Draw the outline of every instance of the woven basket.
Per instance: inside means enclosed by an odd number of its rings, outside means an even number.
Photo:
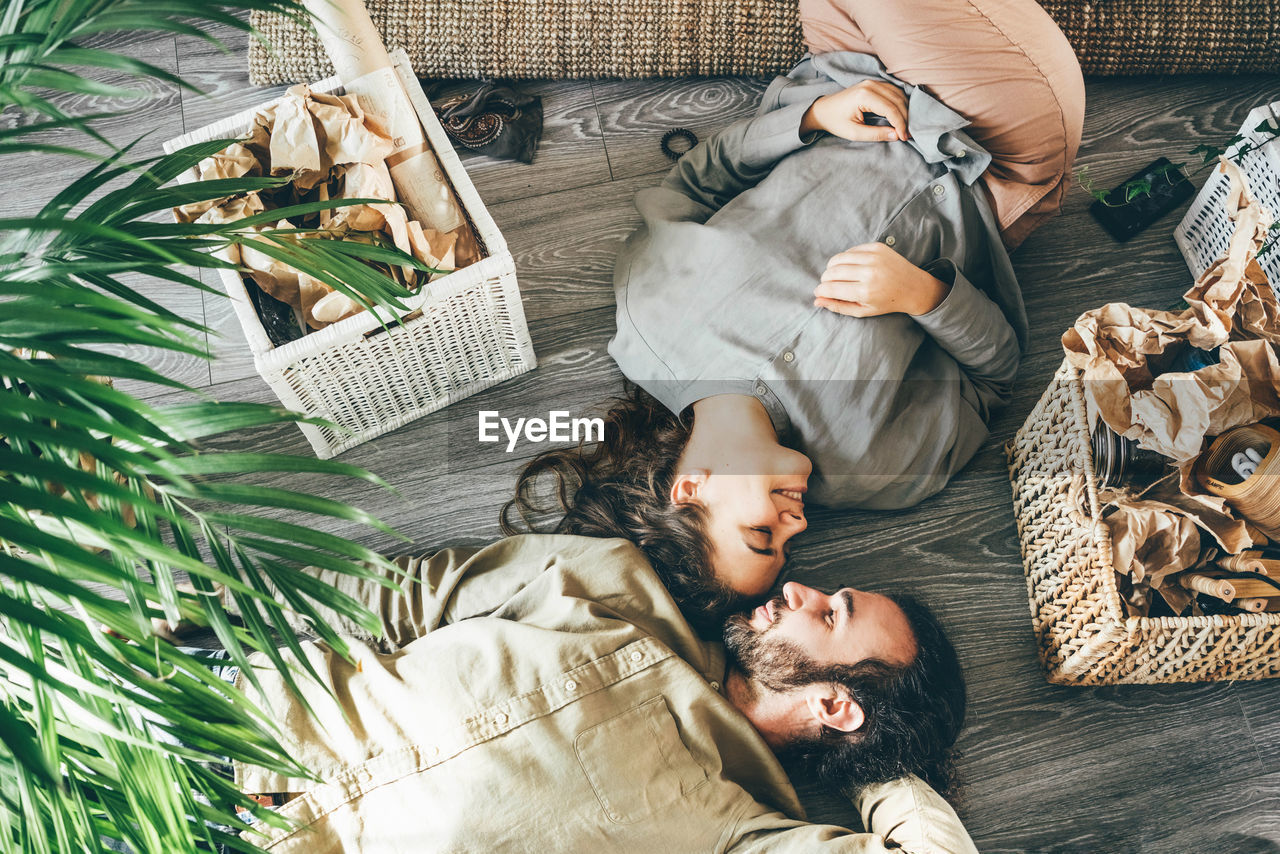
[[[524,316],[513,259],[498,228],[484,206],[420,88],[403,50],[392,53],[394,65],[417,111],[430,142],[481,245],[483,260],[422,286],[418,294],[403,301],[407,307],[399,321],[386,330],[374,311],[365,311],[279,347],[272,346],[247,295],[242,277],[234,271],[220,270],[222,281],[245,333],[257,370],[287,408],[335,422],[342,430],[308,424],[299,425],[318,457],[325,459],[532,368],[536,362]],[[218,137],[234,138],[248,130],[257,107],[165,143],[166,151]],[[317,92],[341,92],[339,80],[331,77],[310,87]]]
[[[1069,685],[1192,682],[1280,677],[1280,613],[1218,616],[1146,618],[1126,616],[1117,588],[1109,531],[1100,514],[1082,386],[1078,372],[1064,361],[1042,398],[1007,448],[1015,513],[1039,655],[1050,682]]]
[[[1226,253],[1235,226],[1225,209],[1224,201],[1230,189],[1230,180],[1221,170],[1217,170],[1208,178],[1173,234],[1194,278],[1198,279],[1211,264]],[[1257,128],[1266,120],[1274,127],[1280,126],[1280,101],[1251,110],[1238,133],[1245,139],[1228,153],[1239,164],[1248,192],[1275,215],[1280,216],[1280,138],[1270,133],[1258,133]],[[1259,261],[1274,288],[1280,289],[1280,251],[1272,250]],[[1237,154],[1246,143],[1251,150],[1241,156]]]
[[[387,45],[403,47],[421,76],[435,78],[632,78],[707,75],[766,75],[788,71],[804,53],[796,0],[521,0],[367,0],[368,11]],[[1040,0],[1071,43],[1086,75],[1116,75],[1272,71],[1280,66],[1280,0]],[[311,29],[278,15],[254,12],[251,19],[267,41],[251,40],[249,50],[250,80],[260,85],[312,80],[332,74],[332,66]]]

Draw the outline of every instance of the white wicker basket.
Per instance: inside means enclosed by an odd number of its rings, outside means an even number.
[[[531,370],[536,362],[522,308],[513,258],[423,94],[402,49],[391,54],[397,72],[412,101],[435,153],[478,237],[484,258],[472,265],[423,286],[418,294],[407,300],[402,322],[385,331],[375,311],[366,311],[277,348],[270,343],[248,297],[242,277],[232,270],[219,271],[260,373],[286,407],[331,421],[342,430],[307,424],[299,425],[318,457],[327,458],[509,378]],[[166,151],[218,137],[235,137],[247,131],[258,107],[167,142]],[[310,86],[316,92],[341,92],[336,76]],[[181,180],[195,180],[194,172]]]
[[[1173,234],[1195,280],[1214,262],[1225,254],[1234,227],[1227,214],[1223,202],[1229,187],[1228,177],[1215,168]],[[1238,133],[1245,139],[1227,152],[1229,157],[1235,155],[1241,146],[1263,144],[1240,157],[1233,157],[1240,165],[1249,193],[1276,215],[1280,217],[1280,140],[1273,134],[1259,133],[1255,130],[1266,120],[1274,127],[1280,126],[1280,100],[1269,105],[1256,108],[1249,114]],[[1280,247],[1276,247],[1260,259],[1272,286],[1280,294]]]

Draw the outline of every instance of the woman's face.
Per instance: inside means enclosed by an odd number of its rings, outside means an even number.
[[[777,450],[761,469],[769,473],[697,472],[679,474],[672,492],[675,502],[693,501],[705,507],[707,533],[712,546],[712,569],[717,579],[738,593],[747,596],[760,596],[772,587],[785,561],[789,540],[807,527],[804,511],[804,496],[812,464],[803,453],[775,445]]]

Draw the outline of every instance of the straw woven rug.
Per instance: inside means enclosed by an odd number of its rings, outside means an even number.
[[[390,0],[367,0],[368,8],[388,47],[404,47],[420,76],[435,78],[624,78],[770,74],[788,70],[804,52],[795,3],[782,0]],[[1273,71],[1280,67],[1280,0],[1040,0],[1074,46],[1085,74],[1105,76],[1176,73]],[[278,16],[255,13],[252,21],[269,38],[269,44],[251,43],[249,55],[251,81],[261,85],[315,80],[331,75],[332,68],[310,27]]]

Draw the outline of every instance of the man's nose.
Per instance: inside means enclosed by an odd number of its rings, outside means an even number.
[[[820,592],[812,588],[794,581],[787,581],[782,588],[782,594],[788,608],[792,610],[800,610],[816,596],[822,596]]]

